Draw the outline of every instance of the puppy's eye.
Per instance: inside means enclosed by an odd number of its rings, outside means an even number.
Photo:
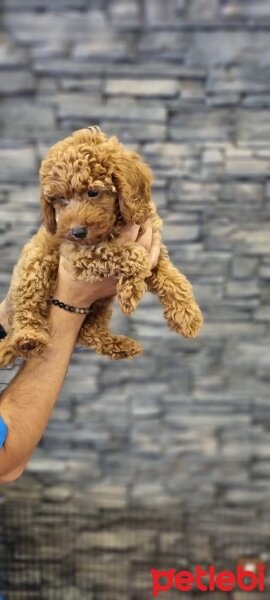
[[[88,195],[88,197],[94,197],[98,196],[99,192],[98,190],[93,190],[89,189],[87,193]]]

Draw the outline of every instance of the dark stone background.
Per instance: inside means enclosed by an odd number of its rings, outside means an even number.
[[[114,319],[114,331],[127,332],[144,342],[145,354],[132,362],[111,362],[85,350],[74,353],[66,381],[48,427],[23,476],[13,484],[1,487],[2,499],[65,504],[82,498],[94,509],[162,509],[193,510],[194,527],[213,514],[212,529],[225,561],[224,531],[237,531],[242,541],[242,550],[234,549],[234,557],[243,553],[245,535],[259,535],[250,551],[265,558],[270,538],[270,431],[269,389],[270,343],[270,174],[270,2],[266,0],[27,0],[7,0],[1,4],[0,63],[0,214],[1,298],[6,292],[12,270],[22,247],[39,226],[38,167],[49,145],[78,128],[98,123],[107,133],[118,135],[122,142],[139,151],[152,167],[155,175],[154,197],[164,221],[164,238],[175,265],[190,278],[205,316],[204,330],[196,340],[186,340],[167,330],[157,298],[147,294],[134,315],[127,320],[116,309]],[[9,381],[14,372],[2,371],[1,382]],[[192,544],[200,557],[200,538]]]

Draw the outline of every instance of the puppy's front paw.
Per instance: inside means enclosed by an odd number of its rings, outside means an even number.
[[[203,317],[201,311],[199,307],[195,301],[192,302],[194,303],[186,305],[182,305],[176,310],[174,309],[166,310],[164,314],[165,317],[168,321],[168,325],[171,330],[181,333],[184,337],[189,338],[194,338],[198,333],[203,323]]]
[[[120,336],[122,335],[117,336],[112,336],[111,343],[107,347],[103,347],[103,352],[113,360],[126,359],[131,359],[137,356],[142,353],[143,349],[139,342],[130,338],[126,336]]]
[[[17,355],[26,358],[43,355],[42,354],[48,343],[50,338],[48,333],[44,332],[36,332],[31,329],[27,330],[27,329],[19,332],[15,334],[12,338],[12,345]]]
[[[182,335],[187,338],[192,338],[196,337],[199,332],[201,328],[203,323],[203,319],[202,314],[198,306],[197,306],[193,313],[190,315],[190,313],[185,313],[184,318],[182,324]]]
[[[125,315],[129,315],[133,313],[147,288],[146,282],[142,279],[138,277],[130,278],[126,278],[122,277],[119,281],[117,289],[117,293],[118,297],[121,307],[122,311]]]

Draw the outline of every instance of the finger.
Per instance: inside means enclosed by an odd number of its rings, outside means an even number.
[[[152,234],[152,223],[151,219],[147,219],[140,227],[140,232],[139,230],[140,235],[144,235],[147,232],[151,231],[151,236]]]
[[[152,231],[152,223],[150,218],[148,218],[140,227],[140,229],[141,233],[145,233],[150,228]]]
[[[161,241],[160,234],[158,231],[153,233],[152,244],[152,245],[150,249],[151,269],[152,269],[157,265],[160,253],[160,249]]]
[[[137,238],[136,242],[140,244],[142,246],[149,252],[152,244],[152,228],[150,227],[140,236]]]
[[[6,305],[8,308],[11,302],[11,292],[10,287],[7,293],[5,298],[4,299]]]
[[[122,238],[128,241],[136,241],[137,237],[140,227],[140,225],[125,223],[120,233],[119,238]]]

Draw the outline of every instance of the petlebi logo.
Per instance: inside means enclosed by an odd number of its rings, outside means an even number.
[[[217,571],[213,565],[209,566],[208,570],[203,569],[200,565],[196,565],[193,571],[184,570],[177,572],[176,569],[163,570],[151,569],[150,572],[152,576],[152,596],[156,597],[162,592],[166,592],[174,588],[182,592],[190,592],[196,590],[204,592],[210,592],[219,591],[228,592],[233,590],[237,587],[239,590],[247,592],[256,591],[265,591],[265,571],[266,567],[263,563],[257,562],[255,571],[244,568],[243,564],[238,564],[234,572],[227,570]]]

